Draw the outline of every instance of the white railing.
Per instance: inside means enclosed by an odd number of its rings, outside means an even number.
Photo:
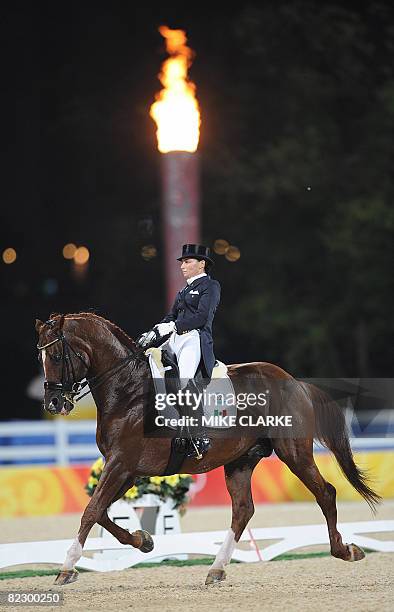
[[[63,419],[57,419],[52,421],[25,421],[0,423],[0,439],[25,437],[29,437],[29,444],[14,443],[11,439],[8,444],[0,443],[0,461],[22,461],[29,464],[29,460],[40,459],[43,465],[55,463],[60,466],[66,466],[81,458],[81,463],[85,462],[89,463],[101,455],[95,442],[89,443],[70,443],[70,436],[77,434],[87,434],[95,436],[96,422],[92,420],[70,421]],[[34,444],[34,439],[45,436],[53,436],[53,444]]]
[[[7,461],[13,462],[17,461],[25,464],[38,459],[42,465],[54,464],[61,466],[69,465],[78,459],[80,463],[90,463],[98,457],[100,453],[95,442],[96,421],[92,420],[71,421],[64,418],[59,418],[52,421],[19,421],[0,423],[0,468],[2,462]],[[351,438],[351,443],[353,450],[357,451],[373,449],[382,450],[394,450],[394,434],[390,433],[383,437],[359,437]],[[392,411],[381,411],[387,414],[378,414],[374,420],[375,426],[377,422],[386,423],[392,432],[392,425],[393,415]],[[74,434],[87,434],[92,436],[92,442],[70,443],[70,436]],[[53,444],[34,444],[34,439],[49,435],[53,437]],[[29,437],[29,444],[14,443],[12,438]],[[323,448],[316,443],[315,450],[320,452]],[[6,444],[1,441],[5,438],[11,438]]]
[[[140,550],[122,544],[114,538],[88,538],[84,546],[84,553],[94,551],[117,551],[116,559],[97,554],[92,558],[83,555],[76,564],[78,567],[100,572],[119,571],[143,562],[151,562],[160,558],[169,558],[180,555],[189,554],[216,557],[222,545],[228,535],[227,531],[181,533],[170,535],[153,535],[154,548],[151,552],[143,554]],[[254,562],[269,561],[280,555],[308,546],[329,545],[327,527],[322,524],[284,527],[256,528],[245,530],[239,541],[249,545],[245,548],[235,548],[231,558],[244,562]],[[0,569],[21,565],[45,563],[62,564],[73,541],[74,540],[56,540],[0,544]],[[359,546],[382,552],[394,553],[394,540],[386,538],[394,532],[394,521],[387,520],[337,524],[345,542],[351,542]],[[384,540],[374,536],[378,533],[383,534]],[[257,542],[265,542],[261,549]],[[386,564],[390,562],[387,556]]]

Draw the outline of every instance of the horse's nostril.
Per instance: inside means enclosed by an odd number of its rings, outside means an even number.
[[[55,398],[52,398],[50,403],[54,406],[57,406],[58,402],[58,398],[54,397]]]

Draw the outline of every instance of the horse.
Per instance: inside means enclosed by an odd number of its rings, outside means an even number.
[[[53,314],[47,322],[36,320],[39,356],[44,370],[44,408],[52,414],[68,415],[74,406],[76,396],[88,383],[97,407],[96,443],[106,462],[100,480],[82,516],[79,531],[54,582],[59,586],[74,582],[79,577],[75,566],[82,555],[83,547],[93,525],[97,523],[111,533],[121,543],[149,553],[153,548],[153,539],[147,531],[140,530],[130,533],[110,520],[106,509],[133,485],[137,477],[163,474],[169,461],[171,442],[170,438],[150,438],[144,436],[143,410],[149,400],[146,382],[151,376],[149,365],[139,346],[116,324],[92,312]],[[337,527],[336,488],[323,478],[314,460],[313,451],[313,431],[304,437],[273,437],[263,440],[239,433],[237,438],[212,438],[210,447],[202,460],[186,458],[181,470],[190,474],[204,473],[224,465],[225,481],[232,503],[231,527],[207,575],[205,584],[213,584],[226,579],[225,567],[230,562],[233,551],[254,512],[251,485],[252,473],[261,458],[274,452],[313,494],[325,517],[329,536],[331,556],[347,561],[358,561],[365,556],[363,550],[354,544],[344,544]],[[228,365],[228,373],[235,388],[246,378],[261,379],[274,390],[277,382],[291,383],[293,390],[291,397],[293,413],[303,422],[313,422],[318,440],[332,452],[348,481],[373,509],[382,499],[368,484],[367,476],[354,462],[342,409],[317,387],[299,381],[277,365],[265,361]]]

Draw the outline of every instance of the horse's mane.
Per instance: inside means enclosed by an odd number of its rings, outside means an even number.
[[[135,351],[137,347],[133,339],[123,330],[117,325],[111,321],[93,312],[79,312],[77,313],[69,313],[65,315],[65,319],[79,318],[90,319],[98,322],[106,326],[115,336],[123,345]],[[53,313],[50,315],[50,319],[55,319],[61,317],[62,315],[58,313]]]

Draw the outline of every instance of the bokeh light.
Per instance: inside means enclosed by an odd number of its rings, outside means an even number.
[[[17,257],[17,255],[15,249],[11,247],[9,247],[4,250],[2,254],[2,258],[4,263],[7,264],[11,264],[15,262]]]
[[[63,248],[63,257],[66,259],[73,259],[77,249],[76,245],[73,243],[67,243]]]
[[[157,254],[157,250],[155,246],[151,244],[142,247],[141,251],[141,255],[144,260],[148,261],[154,258]]]
[[[56,294],[58,290],[58,283],[57,279],[52,278],[49,278],[45,279],[42,285],[42,290],[44,294],[48,296],[52,296]]]
[[[227,251],[226,250],[225,256],[228,261],[233,262],[237,261],[240,257],[241,256],[239,248],[235,246],[230,246]]]
[[[227,241],[223,239],[218,239],[216,240],[215,240],[213,249],[216,254],[223,255],[226,253],[230,245],[229,245],[228,241]]]
[[[82,246],[77,248],[75,252],[73,257],[74,261],[77,265],[83,265],[87,263],[90,257],[90,255],[89,251],[86,246]]]

